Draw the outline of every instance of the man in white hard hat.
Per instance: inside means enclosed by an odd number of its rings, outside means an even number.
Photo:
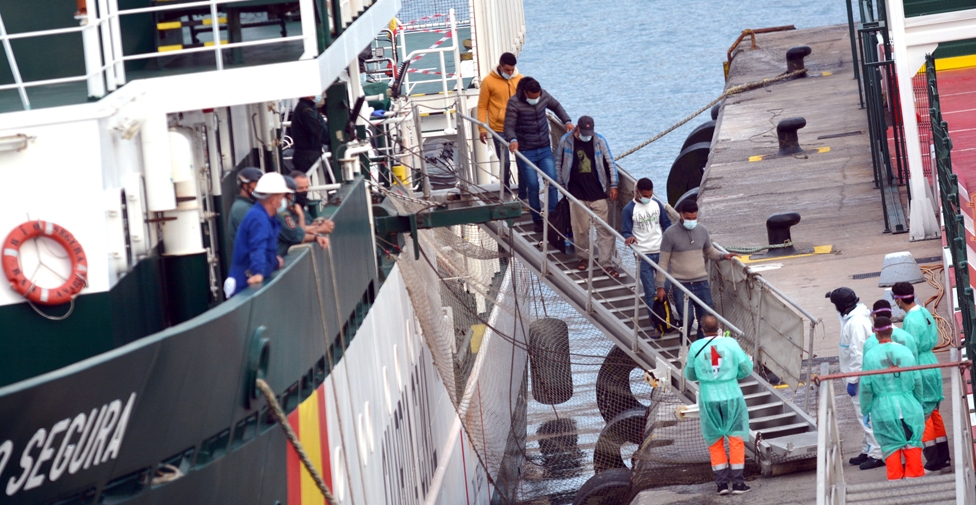
[[[232,263],[228,278],[224,284],[225,295],[229,298],[251,285],[258,285],[276,269],[283,267],[284,263],[283,258],[277,255],[277,238],[281,227],[275,216],[286,208],[285,194],[294,192],[288,188],[282,175],[277,173],[265,173],[258,182],[252,194],[257,201],[248,212],[241,223],[235,238]]]

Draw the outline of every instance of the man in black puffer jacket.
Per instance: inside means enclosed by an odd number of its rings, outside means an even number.
[[[510,142],[509,149],[513,152],[518,151],[554,180],[559,181],[556,173],[550,137],[550,132],[546,109],[551,110],[565,123],[567,132],[572,131],[574,127],[569,116],[558,101],[544,90],[536,80],[530,77],[523,77],[514,96],[509,99],[505,115],[504,132],[506,139]],[[519,174],[519,179],[525,181],[528,197],[536,232],[542,232],[542,217],[540,213],[540,182],[535,171],[528,166],[523,160],[516,157]],[[558,193],[554,185],[549,186],[548,201],[550,213],[555,207]]]

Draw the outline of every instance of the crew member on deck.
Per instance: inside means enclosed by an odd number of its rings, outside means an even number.
[[[702,434],[709,448],[711,463],[719,495],[729,494],[728,484],[732,482],[732,494],[743,494],[751,489],[744,483],[744,470],[745,456],[744,439],[749,436],[749,415],[748,408],[738,381],[750,375],[753,369],[753,364],[734,338],[720,336],[717,318],[708,313],[700,319],[705,337],[692,344],[688,352],[688,360],[684,368],[684,375],[687,380],[700,382],[698,398],[699,415]],[[725,453],[724,442],[728,438],[729,454]]]
[[[245,167],[240,170],[237,177],[237,181],[240,188],[239,194],[236,196],[229,212],[226,231],[226,246],[232,247],[234,243],[237,230],[245,216],[255,202],[252,196],[255,186],[263,174],[259,168],[253,167]]]
[[[589,116],[581,116],[577,124],[577,128],[563,135],[557,145],[555,161],[559,182],[575,198],[605,223],[595,223],[597,239],[596,248],[599,266],[612,278],[618,278],[619,274],[614,268],[613,263],[616,240],[606,223],[609,215],[609,200],[616,200],[618,196],[618,171],[605,137],[594,132],[594,120]],[[578,261],[577,270],[584,271],[588,267],[590,224],[589,216],[582,207],[574,203],[569,206],[576,254]]]
[[[826,294],[836,309],[841,318],[841,333],[839,341],[839,364],[841,373],[859,372],[862,370],[863,352],[864,343],[872,331],[872,322],[870,318],[870,312],[851,289],[842,286]],[[863,433],[861,454],[849,460],[850,465],[856,465],[863,470],[885,466],[881,449],[870,426],[860,423]],[[858,396],[859,378],[855,376],[846,379],[846,389],[853,403],[857,420],[862,420],[861,403]]]
[[[236,235],[232,264],[224,286],[225,295],[229,298],[251,285],[259,285],[274,271],[284,266],[283,258],[277,255],[277,239],[280,226],[276,217],[277,213],[285,209],[286,203],[285,195],[294,192],[287,188],[284,179],[279,173],[265,173],[254,188],[253,195],[257,200],[245,216]]]
[[[923,452],[926,461],[924,470],[937,471],[950,465],[950,454],[945,427],[939,409],[943,396],[942,370],[938,369],[921,370],[922,392],[921,404],[925,415],[925,428],[922,436]],[[933,349],[939,342],[938,330],[934,318],[926,308],[915,303],[914,287],[908,282],[898,282],[892,286],[892,293],[898,306],[906,312],[903,322],[903,329],[915,337],[918,347],[918,365],[938,364],[938,358],[933,354]]]
[[[327,150],[329,147],[329,134],[327,124],[317,108],[321,102],[321,97],[301,97],[292,114],[290,135],[294,142],[292,162],[294,169],[306,173],[321,158],[324,145]]]
[[[324,249],[328,248],[329,240],[325,233],[320,234],[314,231],[319,226],[307,225],[304,208],[295,202],[295,193],[286,195],[286,209],[276,215],[280,226],[277,251],[278,256],[285,256],[292,245],[315,241]],[[291,176],[285,176],[286,187],[293,191],[298,191],[296,182]]]

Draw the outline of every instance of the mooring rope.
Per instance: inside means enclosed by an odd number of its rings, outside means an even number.
[[[779,244],[750,247],[745,247],[723,246],[729,253],[750,254],[769,249],[778,249],[787,248],[793,246],[792,241],[786,241],[785,243]]]
[[[766,85],[801,75],[807,72],[807,68],[803,68],[795,71],[786,73],[759,81],[744,84],[731,87],[718,97],[669,128],[651,138],[632,148],[615,158],[615,161],[619,161],[625,157],[643,148],[678,128],[693,119],[725,98],[736,94],[766,86]]]
[[[269,405],[274,416],[281,426],[288,440],[292,445],[299,457],[301,461],[310,474],[322,494],[330,505],[338,505],[338,503],[324,482],[320,474],[309,458],[297,436],[288,422],[286,417],[271,388],[264,379],[258,378],[255,385],[259,389]]]

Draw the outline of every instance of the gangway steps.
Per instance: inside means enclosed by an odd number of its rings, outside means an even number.
[[[956,504],[955,481],[955,474],[950,474],[927,475],[921,478],[907,479],[859,484],[847,484],[846,489],[846,504],[897,505],[909,505],[923,503],[927,505],[944,504]]]
[[[503,248],[513,247],[512,253],[536,273],[545,284],[558,293],[618,345],[632,354],[640,365],[648,370],[654,369],[656,360],[663,359],[680,371],[671,377],[673,390],[691,404],[697,399],[697,384],[680,378],[681,363],[679,358],[680,346],[679,335],[675,333],[659,336],[652,326],[647,307],[640,303],[636,333],[636,353],[634,353],[634,291],[636,283],[632,276],[622,272],[619,279],[612,278],[594,263],[592,277],[588,277],[588,272],[577,270],[577,256],[548,248],[546,256],[542,254],[542,234],[534,231],[527,215],[510,227],[504,223],[494,222],[483,225],[498,241]],[[803,435],[816,432],[815,421],[755,372],[740,382],[750,414],[750,426],[754,436],[760,431],[764,440],[783,439],[777,447],[795,446],[798,454],[815,454],[816,436]],[[750,440],[748,446],[752,451],[756,440]],[[592,293],[592,303],[587,303],[588,295]],[[813,451],[808,451],[811,439],[814,447]]]

